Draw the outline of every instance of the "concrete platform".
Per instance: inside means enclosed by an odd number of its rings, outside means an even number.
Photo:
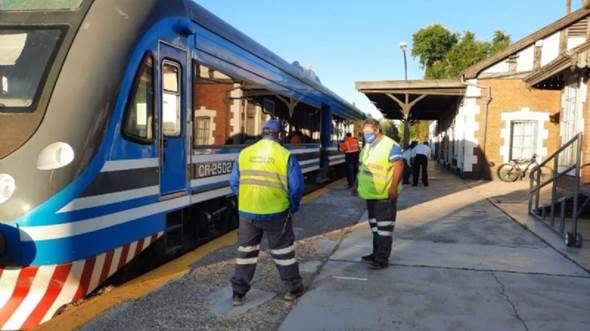
[[[360,256],[371,252],[371,234],[367,223],[354,226],[316,278],[308,292],[303,296],[284,321],[278,330],[569,330],[587,330],[590,323],[590,315],[586,313],[590,303],[590,274],[539,237],[521,226],[488,200],[494,197],[494,193],[482,187],[485,183],[465,182],[441,169],[432,166],[431,187],[410,187],[405,189],[400,197],[398,219],[394,236],[394,246],[389,268],[377,271],[370,270],[360,261]],[[512,191],[505,187],[495,192],[502,195]]]

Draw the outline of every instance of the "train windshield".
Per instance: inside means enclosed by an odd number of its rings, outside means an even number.
[[[75,10],[79,8],[84,0],[0,0],[0,11],[28,11],[51,10]]]
[[[14,29],[0,28],[0,112],[33,112],[37,100],[59,44],[63,33],[62,29],[40,28]]]

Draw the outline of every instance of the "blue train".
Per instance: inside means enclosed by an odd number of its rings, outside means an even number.
[[[235,198],[231,196],[227,181],[236,155],[246,145],[258,139],[262,123],[271,118],[281,119],[289,130],[285,142],[299,160],[309,181],[329,173],[334,166],[345,161],[334,145],[364,114],[324,87],[310,71],[288,63],[190,0],[61,0],[33,1],[0,0],[0,329],[27,329],[50,319],[61,306],[84,297],[149,246],[158,243],[166,253],[176,253],[235,227]]]

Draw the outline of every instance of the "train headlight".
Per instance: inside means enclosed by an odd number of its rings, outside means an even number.
[[[15,181],[13,177],[7,174],[0,174],[0,204],[4,203],[5,202],[11,198],[14,193],[16,189],[16,185]]]
[[[52,170],[64,167],[71,163],[74,158],[74,150],[69,144],[61,142],[56,142],[45,147],[38,156],[37,165],[38,170]]]

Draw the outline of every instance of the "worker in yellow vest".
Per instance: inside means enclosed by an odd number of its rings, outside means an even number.
[[[283,298],[288,301],[292,301],[303,294],[304,289],[295,254],[293,223],[291,215],[298,211],[303,193],[304,180],[297,158],[281,145],[283,127],[279,120],[268,120],[263,129],[263,138],[256,143],[242,150],[234,164],[230,178],[231,189],[238,197],[239,216],[238,249],[234,275],[231,280],[233,291],[233,306],[243,305],[245,295],[250,289],[250,284],[254,275],[259,253],[262,236],[266,233],[270,253],[275,263],[281,278],[289,289]]]
[[[353,189],[352,193],[366,200],[370,227],[373,234],[373,250],[371,254],[362,257],[363,261],[369,263],[369,267],[373,269],[382,269],[387,267],[392,247],[392,240],[397,210],[397,200],[401,187],[400,183],[403,174],[404,166],[401,148],[395,141],[384,135],[379,122],[373,118],[363,122],[363,133],[365,144],[360,155],[360,165],[357,180],[357,184]]]

